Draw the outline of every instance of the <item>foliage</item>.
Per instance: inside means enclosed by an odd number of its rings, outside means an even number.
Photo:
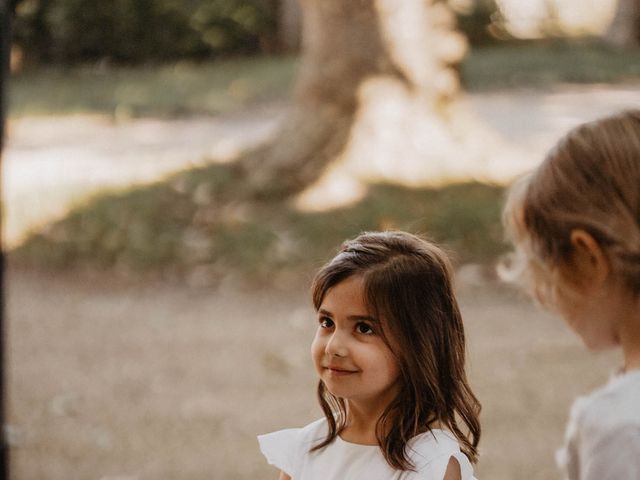
[[[225,54],[252,53],[267,51],[274,45],[276,28],[274,0],[127,0],[105,1],[81,0],[22,0],[17,3],[14,31],[15,42],[25,51],[27,57],[44,62],[69,63],[105,60],[120,62],[137,62],[167,60],[181,58],[207,58]]]
[[[248,277],[266,279],[275,272],[309,269],[318,265],[345,239],[365,230],[397,228],[423,233],[451,247],[459,256],[458,261],[482,261],[492,258],[503,250],[499,213],[502,193],[501,188],[477,183],[453,185],[438,189],[411,189],[388,185],[374,185],[365,199],[351,206],[323,213],[302,213],[286,201],[268,200],[255,201],[246,189],[242,176],[234,165],[212,165],[178,174],[168,180],[126,191],[100,194],[83,206],[79,206],[64,219],[29,237],[25,243],[10,254],[14,262],[53,268],[85,266],[139,272],[154,272],[186,275],[198,268],[213,276],[235,271]]]
[[[466,37],[472,48],[483,45],[499,43],[498,35],[503,38],[504,29],[501,24],[501,20],[500,13],[495,0],[474,0],[467,8],[457,11],[457,27]]]

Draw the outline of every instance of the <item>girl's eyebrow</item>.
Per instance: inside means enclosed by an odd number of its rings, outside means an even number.
[[[371,316],[367,315],[351,315],[346,318],[351,321],[367,321],[376,323],[380,322],[375,318]],[[333,317],[333,314],[327,310],[322,308],[321,307],[318,311],[319,314],[325,315],[329,317]]]

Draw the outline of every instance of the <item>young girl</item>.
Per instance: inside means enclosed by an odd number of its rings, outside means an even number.
[[[535,297],[558,312],[589,348],[595,350],[621,346],[625,364],[605,387],[574,403],[567,430],[565,447],[558,452],[558,460],[570,480],[621,480],[640,479],[640,110],[632,110],[577,127],[568,133],[549,154],[537,170],[512,187],[505,210],[505,222],[516,248],[514,260],[507,270],[517,279],[523,280]]]
[[[480,431],[478,417],[480,406],[468,385],[464,371],[465,348],[463,325],[451,284],[451,268],[445,255],[436,246],[413,235],[401,232],[364,233],[344,243],[339,254],[317,273],[312,290],[318,325],[310,351],[319,378],[318,397],[325,417],[302,428],[284,430],[258,437],[261,449],[268,461],[280,469],[280,480],[340,480],[355,479],[378,480],[406,479],[435,480],[472,480],[471,462],[475,462]]]

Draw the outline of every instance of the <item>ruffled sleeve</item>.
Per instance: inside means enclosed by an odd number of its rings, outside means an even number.
[[[462,452],[456,439],[450,434],[442,430],[434,430],[431,432],[422,434],[415,439],[410,446],[411,455],[412,459],[415,464],[417,471],[407,476],[407,480],[443,480],[449,462],[452,457],[456,459],[459,465],[462,480],[473,480],[475,479],[472,465],[466,455]]]
[[[269,464],[273,465],[288,474],[289,476],[294,477],[298,461],[299,453],[299,437],[301,429],[296,428],[278,431],[258,436],[258,440],[261,451],[267,460]]]
[[[449,453],[439,455],[431,460],[421,468],[423,475],[421,478],[437,480],[443,480],[448,465],[451,458],[455,458],[459,464],[462,480],[474,480],[472,465],[464,453],[454,451]]]

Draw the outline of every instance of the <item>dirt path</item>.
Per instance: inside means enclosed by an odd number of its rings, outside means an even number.
[[[5,203],[5,238],[10,246],[16,244],[29,228],[61,216],[71,206],[95,191],[159,179],[171,172],[212,159],[225,160],[233,158],[242,149],[267,139],[275,130],[286,112],[286,104],[276,103],[245,111],[218,117],[202,117],[172,120],[141,119],[115,123],[110,119],[99,117],[24,118],[10,120],[8,132],[8,146],[3,159],[3,191]],[[483,178],[503,177],[521,172],[535,164],[561,132],[580,122],[624,108],[640,105],[640,88],[636,85],[603,86],[561,87],[545,92],[529,90],[474,94],[467,95],[468,108],[495,133],[492,143],[499,142],[496,160],[487,165]]]

